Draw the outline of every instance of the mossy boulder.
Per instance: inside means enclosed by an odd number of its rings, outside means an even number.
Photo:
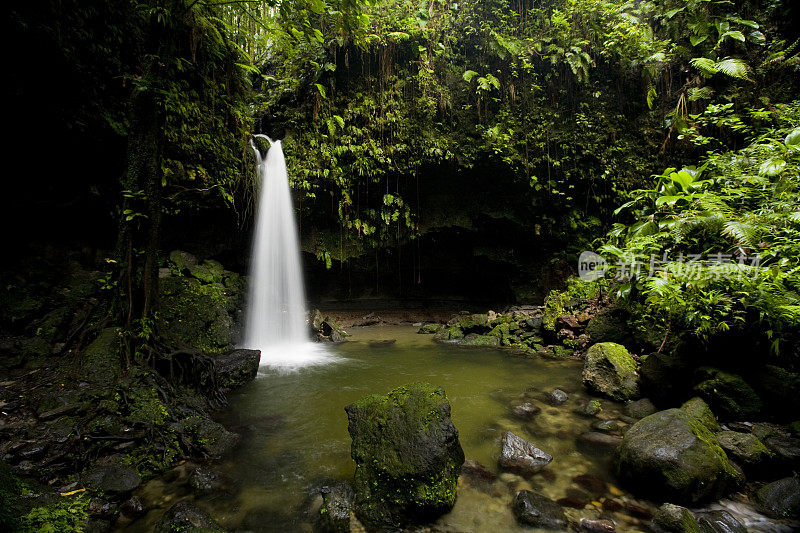
[[[718,432],[721,428],[709,406],[700,397],[694,397],[684,403],[680,408],[699,421],[712,432]]]
[[[751,433],[744,433],[732,431],[721,431],[716,435],[720,444],[728,456],[732,459],[747,472],[754,472],[760,470],[774,455],[756,436]]]
[[[415,384],[394,389],[386,395],[374,395],[366,397],[345,408],[348,418],[348,429],[352,439],[351,455],[356,464],[354,485],[356,514],[363,523],[373,529],[396,529],[410,523],[430,520],[450,510],[455,503],[457,479],[464,461],[464,454],[458,438],[458,433],[450,418],[450,404],[443,389],[426,383]]]
[[[681,503],[695,503],[719,498],[740,485],[744,478],[730,461],[714,435],[705,425],[682,409],[668,409],[646,417],[633,425],[625,435],[615,457],[615,467],[618,478],[633,489],[636,494]]]
[[[158,328],[163,340],[176,347],[196,349],[208,353],[220,353],[232,347],[233,314],[242,297],[241,286],[229,286],[224,283],[214,283],[206,284],[195,278],[174,276],[161,279],[160,287],[160,310],[158,316]]]
[[[700,527],[694,514],[687,508],[669,503],[665,503],[656,511],[653,517],[653,523],[661,529],[670,533],[701,533]]]
[[[450,325],[445,327],[435,334],[434,339],[440,341],[456,341],[464,338],[465,335],[461,328],[457,325]]]
[[[624,346],[610,342],[594,344],[587,352],[582,376],[584,385],[596,392],[618,401],[625,401],[630,400],[638,396],[639,392],[638,373],[638,363],[628,352]]]
[[[726,372],[715,368],[705,367],[698,370],[699,383],[694,387],[695,392],[704,399],[719,416],[731,420],[744,420],[751,419],[760,415],[762,411],[762,402],[755,390],[739,375]]]
[[[421,334],[436,334],[444,328],[441,324],[433,323],[424,324],[419,328],[418,333]]]
[[[501,346],[501,341],[499,337],[492,335],[481,335],[470,333],[463,338],[460,342],[461,345],[468,346]]]

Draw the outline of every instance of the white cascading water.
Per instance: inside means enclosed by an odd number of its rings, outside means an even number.
[[[281,141],[273,141],[266,136],[258,134],[270,142],[270,147],[265,158],[251,141],[257,160],[257,187],[258,193],[256,223],[251,256],[250,276],[243,347],[261,350],[261,365],[272,366],[287,369],[324,362],[327,352],[309,340],[306,322],[305,295],[300,258],[299,243],[288,177]]]

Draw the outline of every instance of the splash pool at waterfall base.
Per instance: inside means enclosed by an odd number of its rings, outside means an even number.
[[[645,514],[656,509],[651,503],[635,499],[617,487],[611,475],[611,455],[579,447],[577,436],[592,430],[592,424],[603,418],[616,419],[622,416],[623,406],[603,398],[600,418],[589,418],[576,412],[581,402],[596,399],[583,390],[580,380],[581,362],[521,358],[496,348],[455,346],[435,342],[431,335],[416,334],[417,327],[408,326],[375,326],[352,329],[346,343],[327,347],[330,357],[327,364],[293,368],[262,366],[255,381],[231,396],[229,405],[219,413],[219,421],[242,435],[241,444],[229,458],[204,466],[220,476],[223,487],[204,497],[192,493],[185,480],[194,466],[188,463],[144,485],[137,494],[151,512],[127,527],[126,531],[151,531],[165,509],[182,499],[192,499],[229,531],[313,531],[307,515],[315,487],[352,480],[355,465],[351,459],[345,406],[371,393],[385,394],[393,388],[418,381],[426,381],[444,388],[452,405],[452,417],[467,459],[479,462],[498,476],[494,481],[477,481],[463,474],[459,481],[457,504],[452,511],[424,530],[461,532],[532,531],[517,524],[509,506],[516,491],[531,488],[553,499],[574,503],[585,498],[582,508],[564,507],[567,517],[576,522],[582,518],[610,517],[617,523],[617,531],[648,531],[645,521],[629,509]],[[528,480],[497,470],[501,434],[509,429],[555,457],[545,470]],[[511,406],[525,399],[542,408],[531,421],[514,418]],[[606,482],[601,492],[590,495],[574,480],[578,475]],[[568,393],[570,398],[557,408],[544,401],[544,395],[557,387]],[[602,509],[605,500],[615,500],[622,508],[616,512]]]

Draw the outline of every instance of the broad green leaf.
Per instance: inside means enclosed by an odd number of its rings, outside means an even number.
[[[800,128],[798,128],[788,134],[784,141],[784,145],[793,147],[800,148]]]

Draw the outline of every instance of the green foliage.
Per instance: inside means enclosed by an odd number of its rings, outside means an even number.
[[[543,325],[547,330],[554,331],[558,318],[565,314],[576,304],[590,300],[596,300],[601,297],[606,288],[606,283],[602,279],[595,282],[586,282],[576,277],[572,277],[567,280],[567,285],[565,289],[551,291],[545,300],[545,304],[543,314]]]
[[[84,530],[84,523],[88,515],[87,507],[90,499],[84,492],[76,495],[62,496],[53,505],[49,505],[33,507],[29,512],[22,517],[22,527],[20,531],[42,533],[79,532]]]
[[[748,129],[752,141],[742,150],[710,153],[700,169],[668,169],[657,177],[657,188],[634,191],[632,200],[616,210],[629,217],[630,223],[615,225],[602,249],[607,254],[644,265],[641,275],[618,286],[619,293],[642,304],[647,313],[646,320],[652,320],[673,331],[684,332],[705,340],[728,330],[752,330],[754,334],[772,343],[773,350],[777,352],[787,333],[800,326],[800,271],[796,263],[800,248],[800,219],[797,200],[800,189],[800,151],[796,149],[798,106],[794,105],[780,108],[781,127],[764,131]],[[660,262],[654,276],[645,276],[648,266],[654,260]]]

